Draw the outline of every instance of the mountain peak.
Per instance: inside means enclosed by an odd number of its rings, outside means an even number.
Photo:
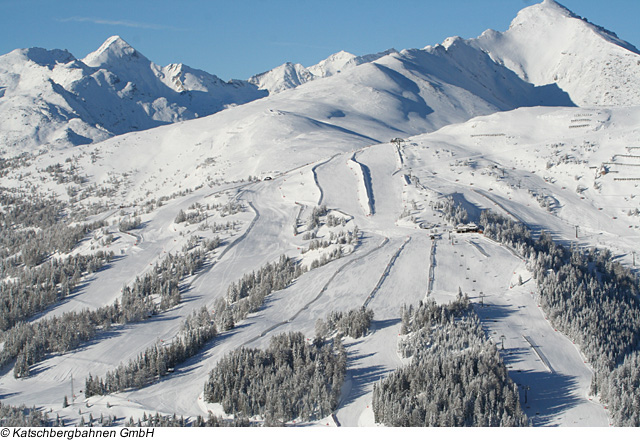
[[[343,50],[340,51],[335,53],[329,56],[326,60],[340,60],[345,59],[349,60],[354,58],[357,57],[353,54]]]
[[[636,84],[640,74],[640,52],[631,44],[619,38],[613,33],[577,15],[553,0],[545,0],[540,3],[522,9],[505,32],[488,31],[470,43],[490,54],[493,60],[509,68],[525,80],[539,86],[555,83],[569,94],[574,103],[582,106],[605,105],[638,105],[640,94],[633,88],[625,87],[624,84]]]
[[[130,45],[118,35],[115,35],[110,37],[105,41],[101,47],[105,49],[113,50],[117,49],[118,50],[134,50],[131,45]]]
[[[116,62],[119,60],[132,60],[139,59],[147,61],[146,58],[119,36],[115,35],[110,37],[101,45],[99,49],[87,55],[82,61],[87,65],[93,67],[98,67]]]
[[[515,27],[524,26],[535,26],[539,28],[543,26],[565,27],[570,26],[576,27],[583,26],[591,30],[608,41],[633,52],[640,53],[636,47],[629,43],[621,39],[613,32],[599,25],[592,23],[587,19],[576,14],[564,6],[554,0],[543,0],[541,3],[530,6],[521,10],[511,24],[510,29]],[[564,20],[572,20],[571,25]]]
[[[511,23],[510,28],[516,27],[527,23],[536,22],[544,22],[560,20],[566,18],[580,18],[571,11],[553,0],[545,0],[541,3],[535,4],[520,10]]]
[[[544,1],[538,5],[541,7],[550,8],[558,12],[568,13],[571,15],[575,15],[570,10],[554,0],[542,0]]]
[[[565,6],[554,0],[543,0],[540,4],[533,5],[528,8],[541,8],[544,10],[551,12],[559,13],[559,14],[573,18],[582,18],[577,15]]]
[[[464,41],[461,37],[457,36],[447,37],[443,42],[442,45],[445,49],[449,49],[450,47],[463,41]]]

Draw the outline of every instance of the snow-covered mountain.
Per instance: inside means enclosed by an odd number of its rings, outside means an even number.
[[[79,61],[66,51],[33,48],[16,50],[0,58],[0,150],[10,155],[48,144],[55,146],[77,145],[103,140],[111,136],[212,114],[228,106],[241,104],[313,81],[344,73],[359,65],[372,63],[398,53],[393,49],[372,55],[358,56],[341,51],[310,67],[287,63],[244,81],[223,81],[214,75],[180,64],[158,66],[120,38],[116,36],[108,38],[99,49]],[[402,56],[422,60],[412,70],[429,72],[443,82],[456,81],[461,77],[481,78],[473,92],[484,96],[497,95],[512,86],[512,79],[504,82],[500,78],[510,76],[500,66],[510,69],[526,82],[539,86],[557,84],[576,105],[636,105],[640,103],[640,89],[634,86],[640,79],[640,54],[632,45],[621,40],[612,33],[577,16],[552,0],[546,0],[520,12],[506,32],[487,31],[476,39],[449,38],[442,45],[428,46],[422,50],[404,50]],[[485,56],[481,52],[487,52],[496,65],[481,60],[482,67],[475,64]],[[439,51],[450,54],[450,60],[431,58]],[[485,72],[502,70],[493,80]],[[442,62],[450,62],[450,67],[443,67]],[[514,108],[508,104],[500,109]],[[455,71],[446,70],[455,65]]]
[[[244,81],[224,82],[214,75],[179,64],[161,67],[150,61],[120,38],[116,36],[110,38],[96,51],[79,61],[66,51],[35,48],[16,50],[0,57],[0,143],[5,154],[14,154],[46,144],[63,146],[84,144],[102,140],[111,136],[208,115],[221,110],[229,105],[240,104],[265,96],[265,92]]]
[[[26,207],[5,224],[1,266],[7,284],[22,278],[54,293],[37,312],[24,311],[24,327],[58,318],[73,320],[71,312],[128,304],[82,322],[83,342],[44,348],[45,335],[12,354],[5,348],[21,337],[0,343],[2,405],[33,405],[56,414],[67,423],[97,422],[100,414],[119,424],[154,413],[184,415],[190,423],[211,413],[227,418],[221,403],[204,401],[203,386],[216,364],[238,347],[265,348],[274,334],[298,331],[311,341],[329,311],[370,310],[375,314],[368,334],[358,339],[345,337],[346,379],[331,415],[308,425],[374,426],[373,387],[412,359],[399,357],[398,344],[416,336],[403,334],[404,306],[434,300],[444,305],[467,294],[507,373],[518,386],[520,403],[533,426],[608,426],[612,414],[591,388],[600,353],[586,353],[584,334],[565,332],[575,326],[623,329],[620,338],[599,337],[618,357],[637,350],[638,330],[618,315],[617,291],[634,283],[613,280],[635,262],[640,227],[637,189],[640,166],[640,106],[631,107],[640,88],[634,48],[550,1],[524,9],[504,34],[489,31],[472,41],[451,36],[441,44],[362,57],[341,52],[309,68],[289,63],[248,82],[223,82],[214,76],[179,64],[158,67],[116,36],[81,61],[64,51],[18,50],[0,58],[0,132],[9,151],[20,138],[25,146],[85,144],[2,160],[2,220],[18,202]],[[68,280],[26,266],[31,249],[9,238],[41,228],[41,259],[114,252],[114,258],[100,270],[75,268],[63,276],[82,283],[62,296]],[[186,341],[184,319],[203,308],[215,314],[220,335],[168,369],[159,352],[179,340]],[[231,300],[248,290],[231,284],[248,279],[282,280],[260,270],[285,255],[309,269],[280,290],[270,291],[264,303],[249,295],[251,312],[242,313],[247,303]],[[466,209],[470,220],[480,222],[482,212],[496,212],[521,224],[458,235],[446,213],[450,199]],[[54,198],[77,225],[86,220],[95,228],[63,249],[64,234],[43,222],[59,212],[47,212],[28,224]],[[113,378],[115,369],[133,360],[155,365],[132,375],[133,381],[105,394],[88,396],[86,378]],[[563,282],[586,293],[567,308],[548,309],[541,290]],[[108,318],[137,303],[124,301],[124,287],[136,284],[147,305],[159,308],[112,322]],[[598,314],[591,308],[600,289],[599,279],[610,288]],[[560,265],[564,257],[581,265],[565,273],[540,264]],[[202,250],[204,263],[179,264],[178,256],[192,255]],[[222,111],[190,120],[200,111],[235,102]],[[565,251],[541,251],[553,240],[568,247]],[[590,282],[576,279],[592,267],[598,268]],[[491,391],[482,394],[491,421]],[[483,412],[481,403],[453,411]],[[347,233],[358,235],[357,243],[339,242]],[[610,251],[614,258],[601,260],[597,248]],[[531,230],[531,243],[523,241],[525,227]],[[302,420],[281,420],[297,427]],[[591,80],[593,91],[579,85]],[[169,279],[172,287],[156,287]],[[167,292],[177,301],[168,305]]]
[[[350,68],[365,63],[373,62],[382,57],[397,52],[393,48],[380,53],[361,56],[354,55],[345,51],[341,51],[332,55],[316,64],[307,68],[300,64],[288,62],[266,72],[252,76],[248,81],[264,90],[268,90],[270,94],[276,93],[293,88],[312,80],[328,77],[342,72]]]
[[[485,53],[470,46],[460,39],[452,39],[445,44],[425,49],[396,52],[346,70],[342,73],[308,82],[297,87],[199,119],[119,136],[95,145],[95,152],[76,162],[99,185],[107,185],[113,175],[126,176],[127,185],[121,186],[120,196],[129,203],[136,200],[140,193],[128,191],[133,187],[146,191],[148,196],[165,196],[177,191],[198,186],[211,175],[212,167],[202,167],[202,158],[215,158],[215,174],[224,179],[233,180],[271,174],[286,167],[281,162],[286,155],[288,167],[295,167],[362,146],[433,131],[449,124],[463,122],[475,116],[532,106],[572,106],[569,97],[554,85],[535,87],[504,67],[494,63]],[[63,152],[51,159],[55,162],[72,153]],[[61,186],[58,193],[63,197],[67,191]],[[122,156],[130,159],[123,163]]]
[[[574,103],[582,106],[605,105],[640,105],[640,88],[636,86],[640,81],[640,52],[632,45],[618,38],[616,34],[577,16],[553,0],[546,0],[519,12],[506,32],[488,30],[469,44],[488,52],[495,61],[504,65],[515,72],[523,79],[537,85],[556,84],[569,94]]]
[[[487,52],[496,63],[501,64],[518,74],[522,79],[535,85],[556,84],[568,94],[576,105],[640,105],[640,89],[631,86],[640,80],[640,52],[631,44],[618,38],[616,34],[581,18],[553,0],[545,0],[541,3],[522,9],[505,32],[488,30],[476,39],[465,40],[466,44]],[[395,51],[391,49],[385,52],[358,57],[342,50],[308,69],[300,64],[286,63],[271,70],[252,77],[249,81],[261,88],[276,93],[318,78],[326,77],[363,63],[370,62]]]

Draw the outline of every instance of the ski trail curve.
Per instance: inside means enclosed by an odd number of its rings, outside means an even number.
[[[329,158],[317,164],[312,167],[312,172],[314,180],[316,186],[319,190],[320,194],[319,199],[317,203],[318,206],[322,205],[322,204],[324,197],[324,192],[318,180],[317,171],[315,170],[321,166],[326,164],[340,155],[341,155],[341,153],[337,153]]]

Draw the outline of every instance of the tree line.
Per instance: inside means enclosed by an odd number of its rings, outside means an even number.
[[[248,314],[259,310],[263,303],[266,296],[275,291],[283,289],[289,285],[294,279],[299,277],[307,270],[299,262],[282,254],[277,262],[266,264],[257,270],[249,274],[245,274],[240,280],[228,286],[226,298],[220,298],[214,303],[215,318],[219,328],[223,330],[228,330],[234,327],[235,323],[245,319]]]
[[[156,344],[131,361],[106,374],[106,379],[90,377],[85,382],[85,392],[87,396],[107,394],[145,386],[167,374],[180,363],[198,352],[206,342],[216,337],[213,314],[202,308],[198,313],[194,312],[185,322],[181,334],[168,345]],[[324,356],[332,346],[334,356],[338,354],[341,368],[346,371],[346,355],[340,338],[345,335],[360,337],[366,335],[374,311],[363,309],[355,309],[345,313],[333,312],[317,323],[325,329],[311,344],[299,334],[280,335],[273,339],[267,352],[273,354],[273,347],[277,347],[277,359],[296,359],[293,363],[289,362],[287,367],[279,366],[277,375],[287,375],[281,372],[292,366],[298,369],[305,363],[297,358],[310,350],[317,352],[320,346],[320,358],[315,354],[315,368],[320,368],[326,379],[331,376],[332,370],[325,370]],[[239,411],[241,400],[246,406],[246,399],[238,398],[235,407],[227,407],[234,415],[234,419],[227,419],[210,414],[207,419],[200,416],[189,422],[184,417],[152,415],[145,414],[135,422],[131,417],[126,426],[191,426],[195,427],[226,426],[254,426],[259,423],[249,421],[250,412],[245,405],[243,411]],[[298,407],[313,417],[324,417],[336,408],[339,388],[336,383],[335,393],[315,392],[323,388],[319,384],[299,390],[285,399],[292,400],[303,395]],[[266,413],[264,425],[279,426],[295,417],[305,417],[298,414],[299,409],[289,409],[295,405],[290,402],[275,403],[289,393],[278,392],[269,402],[281,409]],[[262,351],[258,356],[253,353],[249,369],[254,368],[254,372],[247,372],[248,381],[258,380],[262,383],[272,380],[273,371],[257,359],[265,359]],[[223,363],[211,372],[209,376],[222,374],[227,375],[220,372],[231,366]],[[193,331],[203,331],[207,338],[194,343]],[[285,386],[303,387],[303,376]],[[227,391],[227,398],[233,400],[241,391]],[[247,357],[238,356],[244,363]],[[327,400],[318,405],[321,398]],[[310,347],[303,347],[302,342]],[[243,367],[243,373],[248,369]],[[335,371],[332,377],[337,377]],[[312,409],[317,403],[317,409]]]
[[[50,426],[51,422],[47,418],[46,414],[34,407],[32,408],[26,408],[24,405],[17,407],[0,403],[0,426],[7,427],[39,427]]]
[[[107,372],[104,379],[90,376],[85,380],[85,394],[87,398],[95,395],[103,395],[116,392],[120,392],[130,388],[141,388],[169,374],[175,367],[200,351],[205,344],[217,337],[217,330],[212,316],[204,306],[198,311],[187,317],[178,336],[168,344],[158,343],[149,348],[126,364],[122,364],[113,371]]]
[[[292,280],[303,273],[301,265],[283,255],[277,262],[266,264],[256,271],[245,275],[237,282],[229,285],[227,298],[219,298],[214,305],[214,309],[210,312],[204,307],[197,313],[187,318],[179,335],[168,345],[156,344],[125,364],[107,373],[104,378],[89,376],[85,382],[87,396],[100,395],[123,391],[130,388],[141,388],[152,383],[198,352],[218,335],[218,327],[223,331],[232,329],[236,323],[246,318],[249,313],[256,311],[261,307],[265,297],[275,291],[287,287]],[[149,298],[148,291],[154,291],[152,278],[143,282],[136,281],[132,290],[139,293],[133,298]],[[235,292],[232,297],[229,292]]]
[[[73,255],[65,257],[55,257],[56,253],[62,254],[71,251],[88,232],[105,225],[103,221],[70,226],[63,221],[64,203],[35,196],[25,197],[5,191],[0,192],[0,261],[0,330],[7,330],[18,323],[28,319],[68,296],[79,283],[83,275],[94,273],[110,262],[113,254],[100,251],[91,255]]]
[[[65,204],[52,198],[32,197],[26,197],[21,194],[14,194],[0,187],[0,232],[0,275],[3,279],[8,276],[14,276],[23,267],[31,268],[37,266],[56,253],[66,253],[72,250],[79,241],[85,237],[88,232],[106,225],[101,221],[71,226],[64,223],[64,214]]]
[[[98,252],[91,255],[74,255],[63,258],[54,258],[36,267],[30,268],[25,268],[12,280],[0,282],[0,330],[7,330],[20,321],[24,321],[65,298],[73,291],[81,280],[82,276],[96,272],[112,260],[113,253]]]
[[[616,425],[625,426],[640,426],[640,382],[636,373],[640,343],[640,285],[637,275],[616,261],[608,249],[591,249],[587,250],[571,249],[553,241],[549,235],[542,232],[536,240],[525,225],[488,211],[482,211],[480,222],[486,236],[513,248],[526,258],[538,287],[538,298],[541,306],[553,325],[577,343],[595,370],[591,392],[599,395],[602,401],[610,404],[609,409]]]
[[[358,309],[354,309],[347,312],[332,311],[323,319],[321,318],[317,320],[315,328],[316,332],[316,338],[324,339],[324,338],[335,335],[338,337],[349,336],[356,339],[364,336],[368,333],[370,325],[374,315],[373,310],[362,307]]]
[[[67,352],[94,338],[97,332],[108,330],[113,324],[121,324],[143,320],[159,312],[174,306],[180,301],[179,282],[182,277],[194,273],[204,260],[205,256],[203,250],[197,249],[185,255],[169,255],[161,262],[156,264],[150,272],[136,279],[132,286],[125,286],[120,301],[116,300],[114,304],[93,310],[84,310],[80,312],[68,312],[59,317],[46,318],[33,323],[20,322],[2,335],[4,344],[0,353],[0,367],[8,364],[15,358],[14,377],[24,377],[30,375],[30,367],[43,359],[47,354]],[[160,296],[159,305],[153,300],[154,296]]]
[[[210,411],[206,419],[199,415],[192,421],[185,420],[184,416],[178,417],[174,414],[173,416],[162,416],[157,413],[154,415],[144,413],[142,418],[135,420],[131,416],[124,426],[131,427],[220,427],[246,427],[255,426],[256,422],[252,423],[247,417],[238,417],[231,419],[226,419],[214,415]]]

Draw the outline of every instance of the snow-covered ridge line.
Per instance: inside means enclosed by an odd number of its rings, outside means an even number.
[[[248,81],[263,90],[268,90],[270,94],[278,93],[301,85],[311,81],[332,76],[343,72],[349,69],[365,63],[369,63],[390,54],[397,53],[396,49],[390,49],[383,52],[361,56],[357,56],[344,51],[341,51],[314,65],[307,68],[297,63],[288,62],[268,71],[252,76]]]
[[[421,78],[428,75],[434,91],[447,97],[436,102],[425,100],[423,108],[406,108],[422,118],[448,100],[454,108],[464,107],[458,100],[468,101],[469,97],[454,96],[449,87],[455,86],[488,102],[494,109],[509,110],[515,105],[570,105],[570,99],[563,99],[548,86],[558,84],[577,105],[640,105],[640,88],[633,86],[640,81],[639,53],[637,49],[606,31],[579,18],[551,0],[521,10],[507,32],[487,31],[477,39],[448,38],[443,44],[419,50],[405,50],[400,53],[392,49],[372,55],[358,56],[341,51],[308,68],[290,62],[245,81],[223,81],[214,75],[176,63],[161,68],[117,36],[110,37],[99,49],[78,60],[66,51],[37,49],[18,50],[0,57],[1,115],[10,115],[0,121],[0,143],[4,146],[3,155],[10,155],[35,149],[43,145],[56,148],[97,142],[112,136],[197,118],[318,80],[347,75],[358,68],[375,63],[386,67],[400,61]],[[523,80],[539,86],[536,91],[528,89],[522,84],[514,84],[503,67],[510,69]],[[416,95],[426,95],[423,90],[404,97],[406,106],[415,107]],[[488,111],[477,107],[467,118]],[[482,60],[485,51],[493,61]],[[434,65],[434,55],[441,59]]]
[[[101,141],[111,136],[209,115],[222,110],[231,105],[241,104],[266,96],[266,92],[245,81],[224,82],[214,75],[180,64],[171,64],[165,67],[158,66],[116,35],[106,40],[100,48],[83,59],[77,59],[67,51],[39,49],[18,49],[0,57],[0,83],[2,87],[2,99],[0,106],[0,139],[5,155],[15,155],[47,144],[53,147],[67,147]]]
[[[570,18],[574,18],[582,21],[593,27],[600,33],[610,36],[613,43],[621,46],[629,50],[640,54],[640,51],[632,44],[619,38],[616,33],[601,26],[591,22],[585,17],[580,16],[554,0],[544,0],[541,6],[544,7],[553,8],[563,14]]]
[[[619,38],[615,34],[580,17],[552,0],[545,1],[521,10],[506,32],[488,30],[476,39],[469,40],[469,44],[487,52],[499,64],[503,64],[524,79],[536,85],[557,84],[570,95],[573,102],[580,106],[608,105],[619,106],[640,105],[640,89],[636,86],[640,81],[640,51],[633,45]]]
[[[34,405],[59,414],[68,425],[101,414],[118,417],[118,423],[154,412],[206,418],[209,406],[199,404],[204,376],[226,354],[244,344],[248,349],[266,347],[265,332],[301,332],[311,339],[317,322],[329,310],[344,311],[366,305],[375,315],[371,333],[359,341],[344,340],[350,357],[349,379],[335,416],[343,426],[376,426],[371,405],[372,387],[404,362],[396,355],[401,304],[418,304],[426,296],[446,305],[461,291],[475,304],[495,344],[503,334],[506,358],[515,382],[530,387],[526,412],[535,425],[608,425],[605,408],[586,399],[593,373],[577,354],[577,346],[554,330],[538,308],[536,288],[518,252],[475,233],[455,234],[447,218],[459,215],[437,210],[443,196],[467,208],[469,218],[452,223],[477,221],[485,210],[523,221],[538,233],[548,230],[557,241],[586,249],[610,249],[614,259],[633,269],[640,227],[640,214],[637,189],[640,107],[605,109],[537,106],[542,103],[569,105],[556,86],[534,87],[463,39],[450,39],[443,46],[394,54],[210,116],[116,137],[104,142],[5,161],[1,183],[28,199],[30,193],[55,194],[75,209],[113,223],[110,213],[128,221],[134,208],[142,217],[136,238],[116,234],[109,247],[121,256],[114,264],[87,281],[70,303],[58,306],[51,316],[60,316],[66,311],[111,304],[123,283],[149,272],[163,255],[224,230],[223,247],[189,282],[181,305],[143,323],[120,328],[81,350],[48,357],[37,364],[33,377],[17,379],[8,371],[0,379],[6,403]],[[100,398],[79,396],[68,408],[61,407],[71,373],[76,380],[92,374],[102,375],[151,346],[156,338],[170,341],[183,317],[202,306],[219,311],[216,302],[227,297],[226,287],[284,254],[307,263],[334,253],[344,235],[357,227],[362,241],[354,246],[347,245],[344,258],[308,272],[284,289],[272,293],[267,303],[208,349],[150,386]],[[72,100],[61,87],[67,53],[41,54],[39,68],[53,75],[47,85]],[[209,208],[222,202],[244,207],[228,228],[230,218]],[[530,336],[556,371],[550,374],[521,336]],[[127,101],[134,89],[115,82],[116,73],[104,71],[99,78],[112,81]],[[316,221],[299,234],[297,228],[320,216],[316,203],[330,206],[325,224]],[[87,255],[102,237],[93,236],[72,252]],[[377,140],[408,139],[399,151]],[[598,60],[606,59],[607,45],[594,45]],[[195,221],[175,222],[180,210]],[[621,86],[635,88],[638,83],[627,77]],[[550,19],[567,17],[551,10]],[[582,51],[570,57],[580,64]],[[536,43],[520,40],[529,49]],[[329,417],[316,424],[333,423]]]

